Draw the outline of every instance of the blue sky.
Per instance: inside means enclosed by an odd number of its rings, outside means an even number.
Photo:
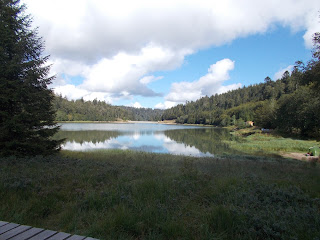
[[[207,73],[207,70],[211,64],[225,58],[235,61],[235,65],[234,70],[230,71],[230,79],[225,82],[225,85],[241,83],[241,86],[246,86],[258,83],[263,82],[265,77],[269,76],[273,80],[277,80],[275,74],[282,72],[289,66],[294,65],[297,60],[306,62],[312,58],[311,49],[306,48],[303,37],[304,31],[293,32],[288,28],[280,26],[269,32],[235,40],[231,43],[218,47],[212,47],[207,49],[201,50],[196,53],[186,57],[182,66],[172,71],[158,72],[153,74],[157,76],[163,76],[163,81],[157,81],[150,84],[151,88],[157,90],[165,95],[169,93],[170,89],[170,83],[175,82],[188,81],[190,82],[198,79]],[[164,100],[160,97],[147,99],[148,105],[144,104],[149,107],[155,106],[159,102]],[[128,105],[132,102],[128,101],[120,101],[115,104]],[[138,96],[135,101],[140,102],[145,102],[146,100]]]
[[[218,93],[261,82],[268,76],[275,80],[287,69],[290,70],[297,60],[307,61],[311,58],[312,34],[320,31],[319,17],[320,3],[314,0],[297,1],[293,0],[274,1],[234,0],[219,1],[193,0],[143,0],[131,1],[127,0],[109,1],[70,0],[66,2],[61,0],[25,0],[29,12],[34,18],[34,25],[39,27],[39,32],[46,42],[46,54],[50,54],[51,74],[56,74],[56,79],[52,86],[55,92],[71,99],[83,98],[87,100],[100,99],[115,105],[123,105],[139,107],[166,108],[188,101],[193,101],[203,96]]]

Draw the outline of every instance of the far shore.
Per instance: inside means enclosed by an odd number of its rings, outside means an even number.
[[[117,123],[121,124],[136,123],[145,123],[162,124],[166,124],[177,125],[177,123],[175,123],[175,120],[156,121],[140,121],[122,120],[117,120],[113,121],[57,121],[57,123]],[[195,123],[194,125],[196,125]]]
[[[57,121],[57,123],[108,123],[121,124],[140,123],[153,124],[157,124],[176,125],[193,126],[210,127],[217,127],[212,125],[196,124],[184,124],[176,123],[175,120],[154,121],[141,121],[123,120],[116,120],[114,121]]]

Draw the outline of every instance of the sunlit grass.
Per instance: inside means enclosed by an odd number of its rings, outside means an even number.
[[[254,129],[247,128],[235,133],[237,137],[237,141],[225,141],[231,148],[245,153],[278,154],[281,152],[290,152],[307,153],[309,148],[313,146],[318,146],[320,143],[314,140],[303,140],[291,138],[285,138],[275,134],[261,133],[261,131]]]
[[[314,239],[320,235],[320,184],[319,164],[263,157],[242,156],[226,157],[222,159],[212,158],[200,158],[115,150],[92,152],[76,152],[62,151],[58,156],[17,159],[13,157],[0,160],[0,220],[13,222],[104,239],[287,239],[291,238],[302,239]]]

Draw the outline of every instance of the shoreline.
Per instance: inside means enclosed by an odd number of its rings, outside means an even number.
[[[218,126],[199,124],[184,124],[176,123],[175,120],[156,121],[141,121],[123,120],[119,120],[117,121],[58,121],[56,122],[57,124],[62,123],[102,123],[121,124],[125,124],[136,123],[155,124],[176,125],[187,126],[210,127],[216,127]]]
[[[285,158],[294,159],[302,161],[311,162],[320,162],[320,158],[317,156],[306,156],[306,154],[305,153],[289,152],[280,152],[279,155]]]
[[[58,121],[55,123],[101,123],[124,124],[137,123],[154,124],[162,124],[175,125],[179,125],[173,121],[140,121],[122,120],[117,120],[115,121]],[[179,124],[182,125],[184,124]]]

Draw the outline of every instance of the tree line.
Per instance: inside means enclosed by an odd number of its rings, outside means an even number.
[[[83,99],[79,99],[74,101],[61,96],[55,96],[53,103],[53,107],[56,112],[56,121],[114,121],[119,120],[146,121],[157,121],[161,120],[164,110],[147,108],[139,108],[120,106],[114,106],[107,103],[103,101],[96,100],[90,101],[84,101]]]
[[[181,104],[166,110],[162,116],[162,120],[170,120],[175,119],[177,123],[202,124],[221,126],[226,126],[235,125],[240,127],[244,126],[246,121],[254,121],[255,125],[265,128],[277,129],[282,132],[309,137],[320,137],[320,96],[319,92],[320,88],[320,33],[314,33],[314,43],[313,58],[305,64],[300,61],[297,62],[292,72],[285,71],[281,79],[274,81],[269,77],[266,77],[263,83],[253,85],[235,90],[222,94],[202,97],[198,100]]]

